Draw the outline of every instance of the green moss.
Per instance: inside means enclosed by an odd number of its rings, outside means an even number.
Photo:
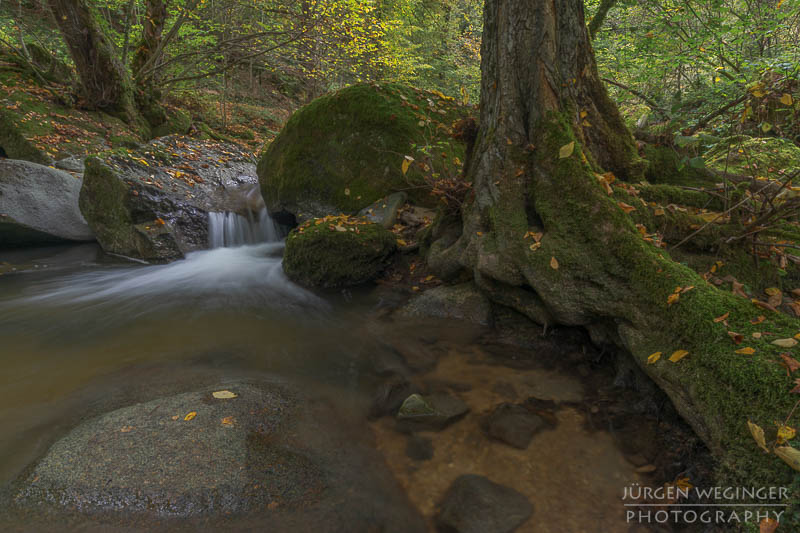
[[[457,175],[460,171],[454,159],[464,160],[464,145],[449,138],[450,125],[467,111],[445,97],[396,84],[379,86],[363,84],[353,86],[316,100],[296,112],[260,159],[258,168],[263,195],[272,211],[285,210],[298,214],[311,205],[323,205],[335,212],[353,213],[392,192],[406,190],[414,203],[433,205],[428,189],[421,186],[423,171],[415,164],[410,166],[406,178],[401,171],[404,155],[410,155],[421,161],[420,147],[430,146],[435,169]]]
[[[283,266],[288,277],[299,284],[309,287],[330,288],[359,285],[375,279],[388,265],[397,247],[395,236],[378,224],[368,223],[354,219],[319,219],[308,222],[292,231],[287,238]]]
[[[687,206],[716,211],[720,211],[724,209],[724,203],[722,198],[700,191],[690,190],[677,186],[662,184],[653,185],[647,184],[638,186],[640,197],[649,202],[654,202],[662,206],[666,206],[670,204],[675,204],[681,206]]]
[[[20,131],[14,120],[0,107],[0,146],[9,158],[31,161],[36,163],[45,164],[50,164],[50,158],[31,143]]]
[[[696,169],[683,160],[683,156],[670,147],[651,145],[646,145],[644,149],[644,155],[648,163],[645,175],[648,181],[655,184],[666,184],[699,187],[707,187],[713,183],[700,169]]]
[[[167,110],[166,117],[166,121],[152,128],[152,136],[155,138],[175,134],[186,134],[191,126],[192,122],[191,116],[185,111],[179,109]]]
[[[753,138],[745,136],[735,136],[723,140],[705,154],[708,165],[720,170],[726,170],[735,174],[745,175],[768,176],[779,178],[783,173],[797,167],[800,162],[800,148],[789,139],[777,138]]]

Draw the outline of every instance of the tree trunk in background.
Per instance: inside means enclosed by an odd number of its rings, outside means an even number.
[[[132,71],[138,74],[136,78],[136,97],[138,105],[144,117],[150,125],[154,127],[163,124],[167,119],[166,110],[160,105],[161,93],[158,87],[158,80],[156,74],[158,57],[153,61],[153,55],[159,51],[168,15],[168,2],[164,0],[146,0],[142,36],[132,61]],[[144,67],[149,64],[148,68],[143,71]]]
[[[591,39],[593,40],[605,20],[610,9],[615,5],[617,0],[601,0],[601,2],[597,12],[588,25],[589,34]]]
[[[133,87],[128,72],[115,56],[113,47],[104,34],[86,0],[47,0],[76,67],[80,79],[83,95],[89,106],[119,117],[129,124],[140,125],[140,117],[134,99]]]
[[[646,373],[669,395],[679,412],[719,457],[740,456],[740,468],[754,483],[755,470],[780,468],[781,462],[760,456],[745,427],[748,416],[765,423],[790,410],[791,397],[769,392],[781,378],[778,366],[763,359],[756,362],[731,357],[727,333],[711,320],[729,311],[741,324],[732,322],[730,328],[744,327],[755,312],[751,303],[715,288],[691,270],[671,260],[666,252],[645,241],[629,216],[616,203],[623,199],[639,209],[648,209],[619,190],[610,196],[596,176],[610,170],[618,178],[639,182],[643,167],[631,136],[599,78],[585,23],[582,0],[531,2],[515,0],[486,0],[482,56],[482,77],[479,134],[465,170],[473,185],[474,196],[461,210],[461,222],[435,233],[427,260],[440,277],[453,278],[466,271],[494,302],[514,309],[538,323],[584,327],[598,344],[613,344],[628,352]],[[667,355],[682,348],[691,354],[678,363],[647,364],[648,355],[660,351]],[[667,299],[679,285],[696,287],[681,298],[681,305],[668,305]],[[774,328],[798,328],[794,321]],[[757,397],[771,398],[769,402],[752,402]],[[542,234],[540,245],[531,234]]]

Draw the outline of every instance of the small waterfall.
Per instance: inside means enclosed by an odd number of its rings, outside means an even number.
[[[280,230],[264,206],[255,216],[250,210],[247,217],[231,212],[209,212],[209,244],[210,248],[232,247],[280,241]]]

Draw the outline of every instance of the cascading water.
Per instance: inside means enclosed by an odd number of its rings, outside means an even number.
[[[250,210],[247,217],[231,212],[215,212],[209,213],[209,248],[232,247],[269,242],[275,242],[280,240],[280,233],[276,224],[267,211],[265,206],[255,215]]]

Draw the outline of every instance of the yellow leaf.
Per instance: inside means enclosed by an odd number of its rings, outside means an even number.
[[[667,300],[668,305],[671,305],[679,300],[681,294],[675,293],[672,294],[670,294]]]
[[[657,216],[664,216],[665,214],[665,213],[664,209],[659,207],[654,210],[654,215]]]
[[[676,363],[685,357],[689,352],[686,350],[677,350],[669,357],[669,361]]]
[[[790,466],[794,469],[800,471],[800,451],[792,447],[788,446],[784,446],[780,447],[776,447],[773,452],[777,455]]]
[[[221,423],[222,425],[231,427],[235,425],[235,418],[232,416],[229,416],[222,418]]]
[[[397,244],[401,246],[407,246],[407,242],[405,240],[401,239],[397,239]]]
[[[793,338],[787,338],[785,339],[778,339],[772,342],[772,344],[783,348],[791,348],[798,344],[797,340]]]
[[[212,396],[217,399],[230,399],[235,398],[239,395],[228,390],[222,390],[220,391],[216,391],[212,393]]]
[[[581,111],[580,114],[580,118],[583,119],[589,114],[585,111]]]
[[[541,247],[542,246],[541,242],[536,242],[532,244],[529,247],[531,251],[535,251]]]
[[[659,351],[652,354],[647,358],[647,364],[654,364],[661,358],[662,352]]]
[[[787,106],[791,106],[793,103],[793,99],[791,94],[785,93],[784,93],[780,99],[780,103]]]
[[[559,269],[559,264],[556,258],[555,257],[551,257],[550,265],[552,269],[557,270]]]
[[[408,171],[411,164],[414,160],[413,158],[409,156],[405,156],[401,166],[401,168],[403,175],[406,175]]]
[[[195,418],[197,414],[197,412],[193,411],[185,415],[184,420],[185,421],[189,421]]]
[[[785,425],[781,425],[778,429],[777,434],[777,440],[779,444],[784,444],[785,442],[794,438],[796,434],[796,430],[793,428]]]
[[[567,158],[573,154],[574,150],[575,142],[573,141],[561,147],[559,151],[559,158],[564,159],[562,158]]]
[[[755,349],[751,347],[745,347],[740,349],[739,349],[734,353],[746,355],[751,355],[755,353]]]
[[[762,428],[756,424],[748,420],[747,424],[751,434],[758,445],[760,447],[766,452],[769,453],[766,443],[764,432]]]
[[[780,289],[775,287],[769,287],[771,288],[766,288],[764,291],[767,295],[772,296],[782,294]]]

